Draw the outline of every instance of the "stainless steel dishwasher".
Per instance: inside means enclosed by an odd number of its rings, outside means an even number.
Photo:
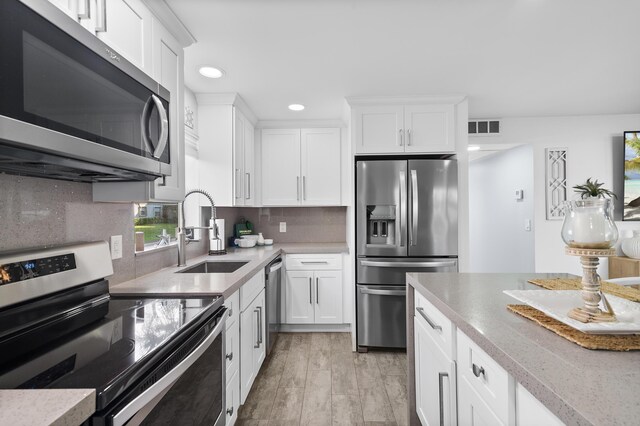
[[[282,283],[281,279],[282,275],[282,257],[279,256],[268,264],[265,269],[266,297],[266,310],[265,315],[267,319],[266,336],[266,344],[267,356],[271,352],[272,348],[276,341],[280,329],[281,319],[281,289]]]

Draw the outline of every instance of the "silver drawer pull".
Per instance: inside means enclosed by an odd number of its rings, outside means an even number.
[[[330,262],[324,261],[302,261],[299,263],[306,264],[327,264]]]
[[[448,373],[443,373],[441,372],[437,375],[439,375],[439,400],[440,422],[440,426],[444,426],[445,422],[444,421],[444,399],[443,382],[443,378],[447,378],[447,380],[449,376]]]
[[[233,358],[233,352],[230,353],[225,355],[226,359],[228,359],[230,362]]]
[[[234,407],[232,405],[232,407],[226,410],[226,412],[229,416],[233,416],[234,411]]]
[[[476,377],[485,376],[485,372],[484,368],[480,366],[480,367],[474,363],[472,365],[472,369],[473,373]]]
[[[438,325],[437,325],[427,316],[422,307],[417,307],[416,309],[418,312],[427,322],[434,330],[442,331],[442,327]]]

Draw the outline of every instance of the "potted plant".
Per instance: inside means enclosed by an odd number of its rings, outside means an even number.
[[[618,231],[613,219],[613,203],[612,198],[617,198],[613,192],[603,187],[603,183],[588,178],[584,184],[574,186],[573,189],[580,198],[575,200],[565,202],[565,217],[562,229],[562,238],[569,247],[587,249],[607,249],[612,247],[618,239]]]

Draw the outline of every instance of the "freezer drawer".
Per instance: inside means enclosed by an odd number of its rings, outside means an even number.
[[[406,286],[370,286],[357,284],[357,346],[369,347],[406,348]]]
[[[458,272],[458,258],[372,258],[357,258],[357,284],[406,285],[406,272]]]

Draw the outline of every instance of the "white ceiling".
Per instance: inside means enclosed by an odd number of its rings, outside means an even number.
[[[198,41],[185,51],[185,83],[195,93],[238,92],[260,120],[337,119],[341,117],[344,97],[374,95],[421,95],[464,94],[469,96],[470,116],[474,118],[625,113],[640,113],[640,1],[635,0],[165,0]],[[226,76],[218,80],[205,79],[196,72],[201,64],[215,65],[226,70]],[[297,114],[286,109],[289,103],[304,103],[308,108]]]

